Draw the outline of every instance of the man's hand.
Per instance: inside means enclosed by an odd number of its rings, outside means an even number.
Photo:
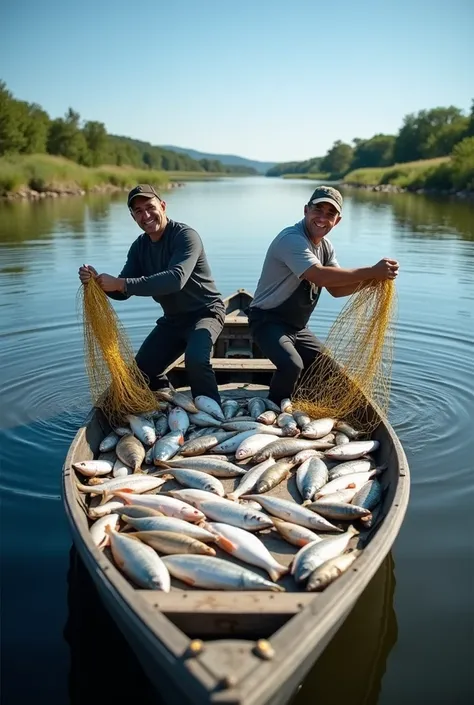
[[[118,291],[123,292],[125,287],[125,279],[112,276],[106,273],[103,273],[97,276],[97,282],[104,292],[111,292]]]
[[[94,267],[85,264],[80,267],[78,272],[81,283],[85,284],[89,281],[91,277],[97,277],[98,274]]]
[[[398,274],[399,265],[397,261],[392,259],[384,258],[377,263],[378,264],[372,266],[371,269],[373,273],[373,278],[379,281],[390,279],[392,280],[396,278]]]

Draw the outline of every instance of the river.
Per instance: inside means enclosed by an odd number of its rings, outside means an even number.
[[[474,205],[413,194],[380,194],[346,190],[343,220],[330,235],[342,267],[369,266],[385,255],[399,259],[397,327],[389,417],[407,453],[412,481],[409,509],[392,552],[297,695],[295,705],[350,703],[356,705],[427,702],[431,705],[464,705],[473,697],[472,658],[474,650],[474,432]],[[77,307],[78,266],[88,262],[101,271],[117,274],[138,231],[127,210],[123,197],[93,197],[0,204],[0,360],[1,370],[0,451],[2,618],[2,704],[7,705],[33,701],[50,705],[105,703],[155,702],[134,658],[96,602],[85,575],[72,584],[68,579],[71,541],[60,500],[60,472],[69,444],[91,405],[83,354],[81,314]],[[169,216],[194,226],[202,236],[219,289],[224,296],[241,287],[254,291],[267,245],[282,228],[299,220],[314,184],[254,177],[188,184],[166,194]],[[136,350],[160,314],[155,302],[138,297],[115,305]],[[310,324],[323,339],[345,301],[323,294]],[[91,675],[101,682],[93,687]]]

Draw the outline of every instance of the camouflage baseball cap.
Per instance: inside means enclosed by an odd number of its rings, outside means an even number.
[[[133,199],[138,196],[146,198],[151,198],[156,197],[160,199],[159,195],[152,185],[148,184],[139,184],[130,191],[127,198],[127,204],[130,208]]]
[[[321,185],[316,188],[309,200],[308,205],[323,202],[327,202],[332,204],[337,209],[338,213],[342,212],[343,199],[341,193],[336,189],[330,186]]]

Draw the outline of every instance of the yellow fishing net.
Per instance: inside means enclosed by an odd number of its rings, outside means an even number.
[[[100,286],[92,276],[87,283],[81,286],[78,292],[78,301],[82,306],[85,360],[93,403],[102,410],[112,425],[119,424],[127,413],[143,413],[156,409],[156,397],[149,388],[146,380],[136,364],[132,347],[109,299]]]
[[[351,296],[332,326],[325,343],[324,355],[318,358],[302,375],[293,396],[293,405],[309,414],[313,418],[329,417],[349,421],[361,431],[368,432],[378,425],[378,420],[371,411],[369,403],[375,406],[381,416],[386,417],[389,405],[394,338],[393,331],[396,312],[396,291],[393,279],[362,286]]]

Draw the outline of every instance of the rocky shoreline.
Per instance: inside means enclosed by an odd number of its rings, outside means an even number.
[[[368,185],[348,182],[344,182],[339,185],[345,188],[350,188],[372,192],[387,193],[414,193],[414,194],[435,196],[438,195],[458,198],[465,200],[474,200],[474,191],[463,190],[457,191],[453,189],[447,189],[443,190],[439,189],[417,188],[412,188],[402,187],[392,184]]]
[[[108,184],[96,185],[86,190],[77,185],[63,184],[56,184],[53,186],[51,185],[40,191],[25,186],[14,192],[10,192],[0,196],[0,200],[13,201],[22,201],[27,200],[36,201],[48,198],[58,198],[68,196],[83,196],[91,194],[96,194],[111,195],[115,193],[120,193],[127,192],[130,187],[124,187]],[[159,187],[161,191],[184,187],[184,182],[170,182]]]

